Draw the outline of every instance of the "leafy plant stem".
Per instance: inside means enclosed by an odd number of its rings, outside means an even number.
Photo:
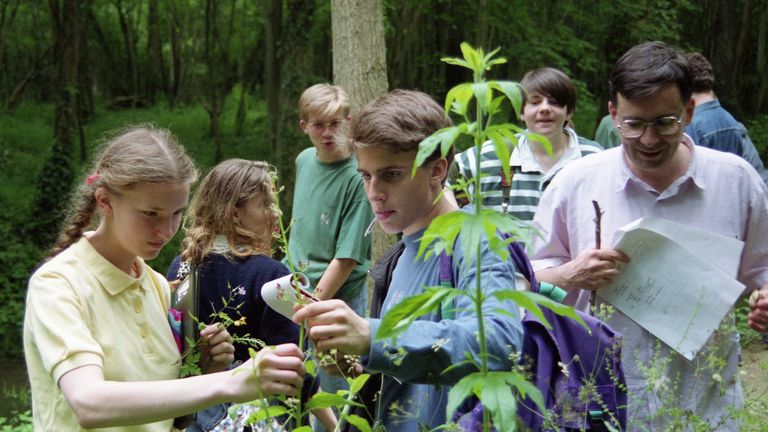
[[[474,301],[478,323],[478,336],[481,371],[482,375],[487,375],[488,371],[487,356],[487,345],[485,331],[484,320],[482,308],[484,299],[481,283],[482,268],[480,259],[482,251],[480,241],[476,246],[475,273],[476,293]],[[483,133],[485,129],[483,122],[484,113],[480,103],[476,100],[476,106],[477,128],[474,135],[474,144],[477,156],[475,159],[475,172],[480,174],[481,152],[483,141]],[[482,207],[481,183],[480,182],[481,176],[479,174],[474,176],[473,198],[475,215],[479,217]],[[483,432],[490,432],[490,418],[488,410],[483,410]],[[475,83],[483,79],[482,71],[476,71],[475,76]]]
[[[290,254],[287,237],[287,230],[282,218],[282,213],[279,208],[279,193],[278,188],[274,187],[273,192],[275,205],[278,206],[277,210],[278,218],[277,216],[279,230],[278,235],[278,240],[283,248],[290,273],[293,275],[291,280],[296,294],[296,298],[301,299],[302,297],[300,290],[298,278],[296,277],[297,271]],[[301,398],[299,396],[296,409],[291,411],[296,423],[296,428],[302,427],[302,405]],[[306,323],[302,322],[299,326],[299,348],[303,351],[305,337]],[[273,185],[277,182],[273,177]]]

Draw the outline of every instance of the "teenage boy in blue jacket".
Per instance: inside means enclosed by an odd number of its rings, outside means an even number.
[[[420,142],[441,128],[449,126],[450,122],[441,107],[426,94],[415,91],[395,90],[365,106],[351,123],[351,139],[356,149],[358,165],[368,199],[380,225],[386,233],[403,233],[404,250],[396,263],[382,308],[382,316],[407,297],[422,293],[425,287],[439,285],[439,258],[433,254],[427,258],[416,256],[421,238],[429,224],[439,216],[459,209],[440,194],[454,153],[441,157],[439,149],[411,177],[411,172]],[[462,296],[455,301],[452,314],[431,313],[414,322],[395,342],[374,340],[382,320],[375,318],[363,318],[338,300],[323,301],[305,306],[294,315],[294,322],[308,321],[310,338],[318,350],[336,349],[348,354],[362,355],[358,370],[383,373],[383,383],[376,416],[386,430],[417,431],[446,424],[446,404],[450,387],[477,368],[465,360],[468,354],[479,362],[479,344],[477,338],[477,317],[471,300]],[[489,296],[483,306],[487,339],[488,361],[490,370],[509,370],[512,366],[509,353],[520,350],[523,331],[518,317],[497,313],[500,308],[517,315],[518,306]],[[480,258],[482,287],[488,293],[503,289],[514,289],[514,266],[488,250],[485,238]],[[462,256],[460,233],[451,256],[453,285],[460,290],[473,290],[475,286],[475,257]]]

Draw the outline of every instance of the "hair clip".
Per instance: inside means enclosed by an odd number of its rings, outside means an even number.
[[[90,186],[100,178],[100,176],[97,172],[93,174],[86,177],[85,183]]]

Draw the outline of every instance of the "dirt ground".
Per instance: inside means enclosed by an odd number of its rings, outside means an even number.
[[[764,344],[760,343],[756,343],[742,350],[742,380],[744,387],[746,397],[750,399],[755,399],[768,398],[768,347]]]

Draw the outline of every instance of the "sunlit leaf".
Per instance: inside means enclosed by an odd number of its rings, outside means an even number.
[[[448,112],[453,111],[462,116],[466,115],[470,100],[473,94],[472,85],[467,83],[463,83],[451,88],[446,96],[445,107],[445,111]]]
[[[318,392],[308,401],[304,408],[304,409],[308,411],[325,408],[334,407],[342,407],[346,404],[351,404],[357,406],[363,406],[358,403],[348,401],[343,397],[337,394],[322,392]]]
[[[552,154],[553,155],[550,141],[546,136],[526,131],[522,133],[525,134],[528,139],[535,142],[539,143],[551,158]]]
[[[450,389],[446,409],[446,418],[450,419],[460,404],[467,398],[473,395],[473,394],[479,396],[479,393],[484,383],[485,376],[479,372],[475,372],[464,377],[460,380]]]
[[[417,170],[435,151],[438,145],[440,145],[441,153],[444,157],[450,147],[459,135],[461,129],[451,126],[453,127],[444,128],[431,135],[420,142],[417,154],[413,166],[411,175],[415,176]]]
[[[485,380],[481,392],[480,399],[485,409],[489,410],[493,420],[493,424],[497,431],[512,431],[516,430],[516,414],[517,404],[511,387],[503,380],[493,373],[489,373]]]
[[[382,319],[375,337],[376,340],[388,339],[392,339],[396,338],[404,332],[413,322],[420,317],[436,310],[440,306],[443,301],[449,301],[459,295],[464,295],[463,291],[454,288],[436,287],[427,287],[423,293],[408,297],[404,299],[390,309]]]
[[[363,387],[370,377],[370,374],[361,374],[350,381],[349,386],[350,390],[353,394],[357,394]]]
[[[417,258],[428,258],[434,254],[438,255],[444,251],[447,255],[452,255],[453,246],[459,233],[462,229],[463,224],[472,217],[465,212],[450,212],[441,215],[434,219],[425,231],[420,241],[420,245],[417,254]]]
[[[529,397],[537,406],[541,412],[545,412],[546,410],[544,399],[540,390],[532,383],[526,379],[525,375],[512,372],[490,372],[489,374],[491,379],[505,382],[509,387],[514,389],[523,397]]]
[[[260,409],[250,414],[247,420],[247,423],[250,424],[276,417],[286,414],[288,410],[285,406],[281,405],[266,405],[259,406]]]
[[[548,329],[552,327],[546,320],[541,311],[539,306],[546,307],[556,314],[575,320],[587,330],[590,330],[586,323],[577,313],[575,309],[570,306],[559,303],[545,296],[528,291],[514,291],[507,290],[494,292],[493,295],[500,300],[510,300],[534,314]]]
[[[488,84],[484,82],[472,84],[472,88],[473,94],[480,106],[483,112],[487,112],[492,98],[492,91]]]
[[[493,131],[489,131],[488,136],[492,141],[495,153],[501,164],[502,172],[508,184],[511,185],[510,156],[511,153],[510,148],[512,143],[508,142],[500,132]]]
[[[510,81],[492,81],[488,84],[493,88],[503,93],[510,101],[517,117],[519,120],[522,109],[522,104],[523,100],[522,93],[522,88],[519,83]]]
[[[353,426],[357,428],[361,432],[372,432],[371,427],[367,421],[361,417],[357,415],[352,414],[345,417],[345,420]]]

